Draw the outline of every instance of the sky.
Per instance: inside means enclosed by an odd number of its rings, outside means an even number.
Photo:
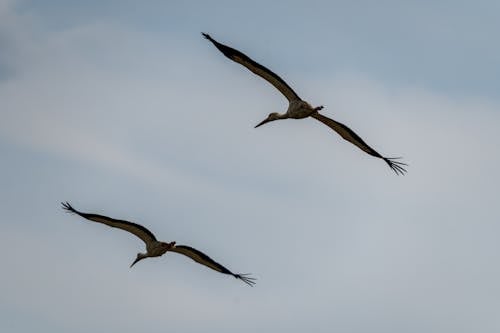
[[[498,332],[500,328],[500,213],[498,208],[500,124],[499,1],[226,1],[46,1],[0,0],[0,250],[3,254],[0,282],[0,331],[5,332],[190,332],[428,332]],[[270,112],[285,112],[288,101],[268,83],[228,59],[202,37],[201,31],[241,51],[280,75],[303,99],[326,108],[321,112],[349,126],[384,156],[400,156],[409,164],[406,176],[396,176],[384,162],[366,154],[314,119],[276,121],[254,129]],[[68,200],[76,209],[141,223],[161,240],[193,246],[236,273],[252,273],[258,280],[254,289],[229,276],[213,271],[175,253],[142,261],[130,269],[137,252],[144,252],[144,244],[132,235],[65,213],[59,204]]]

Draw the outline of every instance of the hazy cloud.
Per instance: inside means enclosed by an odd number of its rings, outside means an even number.
[[[252,127],[270,112],[285,111],[286,100],[259,78],[221,56],[216,50],[184,25],[163,30],[122,19],[129,5],[116,17],[105,11],[95,16],[89,8],[77,21],[47,27],[48,14],[26,2],[0,2],[0,42],[3,51],[0,67],[9,69],[0,82],[0,150],[4,159],[2,170],[0,250],[7,255],[0,278],[2,289],[0,329],[11,332],[63,332],[165,330],[184,332],[218,331],[413,332],[497,332],[499,327],[499,246],[497,241],[499,213],[495,208],[499,182],[498,98],[475,93],[455,94],[428,84],[399,83],[350,66],[331,67],[315,60],[298,65],[279,60],[291,53],[290,59],[312,59],[311,51],[282,47],[302,39],[297,35],[273,31],[285,39],[280,48],[271,49],[261,28],[256,33],[242,33],[240,45],[253,41],[244,48],[288,79],[300,95],[315,105],[325,104],[325,113],[348,125],[385,156],[402,156],[409,164],[407,176],[398,177],[381,161],[366,155],[313,119],[277,122],[256,129]],[[147,225],[160,239],[177,241],[203,250],[232,270],[253,273],[259,278],[256,288],[248,288],[232,278],[211,271],[175,254],[145,261],[131,270],[127,267],[144,245],[132,236],[64,214],[58,203],[68,199],[79,209],[131,220]],[[317,25],[325,14],[317,11],[319,22],[308,16],[306,21]],[[346,39],[354,32],[334,32]],[[300,5],[285,10],[296,15]],[[319,38],[334,26],[324,26]],[[395,33],[394,43],[405,41]],[[325,46],[323,52],[337,52]],[[184,6],[174,9],[184,14]],[[360,34],[359,41],[370,41]]]

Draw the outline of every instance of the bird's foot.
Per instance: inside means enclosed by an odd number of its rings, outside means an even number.
[[[315,111],[319,111],[323,109],[325,107],[322,105],[319,106],[314,108]]]

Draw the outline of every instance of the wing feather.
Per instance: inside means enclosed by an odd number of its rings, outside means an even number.
[[[191,247],[183,245],[177,245],[168,251],[175,252],[186,256],[197,262],[210,268],[218,272],[231,275],[238,279],[240,279],[248,285],[253,286],[255,278],[249,277],[248,278],[248,274],[235,274],[230,271],[226,268],[212,259],[207,255]]]
[[[325,116],[317,112],[311,115],[311,116],[329,127],[338,133],[341,137],[350,142],[365,152],[375,157],[383,159],[397,175],[406,173],[404,166],[407,164],[394,160],[398,158],[391,158],[385,157],[381,155],[367,144],[353,131],[345,125]]]
[[[256,62],[241,52],[228,46],[222,44],[213,39],[210,35],[203,33],[201,34],[210,41],[228,58],[244,66],[251,71],[257,75],[261,77],[270,83],[284,95],[289,101],[296,100],[301,100],[300,98],[286,82],[280,77],[272,71]]]
[[[69,212],[74,213],[88,220],[100,223],[107,225],[111,227],[118,228],[129,232],[135,235],[142,240],[147,244],[153,241],[156,241],[156,236],[146,228],[138,224],[131,222],[120,220],[114,219],[106,216],[95,214],[86,213],[80,212],[75,209],[67,202],[64,203],[62,203],[63,209]]]

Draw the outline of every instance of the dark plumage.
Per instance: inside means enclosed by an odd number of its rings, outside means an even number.
[[[313,107],[308,103],[302,100],[284,80],[272,71],[256,62],[241,52],[235,49],[220,43],[215,40],[208,34],[202,33],[204,37],[214,44],[214,46],[228,58],[242,65],[257,75],[263,78],[270,83],[284,95],[289,100],[289,106],[286,113],[282,114],[276,113],[272,113],[255,127],[258,127],[268,122],[283,119],[300,119],[310,117],[316,119],[329,127],[338,133],[341,137],[350,142],[365,152],[373,156],[384,160],[395,173],[401,175],[406,172],[405,168],[406,164],[397,160],[397,158],[384,157],[372,148],[359,137],[356,133],[346,126],[319,113],[323,106]]]
[[[105,216],[96,214],[84,213],[76,210],[67,202],[62,203],[62,208],[68,212],[76,214],[88,220],[100,223],[127,231],[135,235],[146,243],[146,253],[138,253],[137,257],[130,267],[139,261],[148,257],[158,257],[169,251],[178,253],[187,256],[193,260],[212,269],[221,273],[231,275],[252,287],[255,283],[255,278],[249,276],[249,274],[235,274],[200,251],[188,246],[182,245],[177,245],[173,242],[168,243],[157,241],[153,233],[141,225],[131,222],[115,219]]]

